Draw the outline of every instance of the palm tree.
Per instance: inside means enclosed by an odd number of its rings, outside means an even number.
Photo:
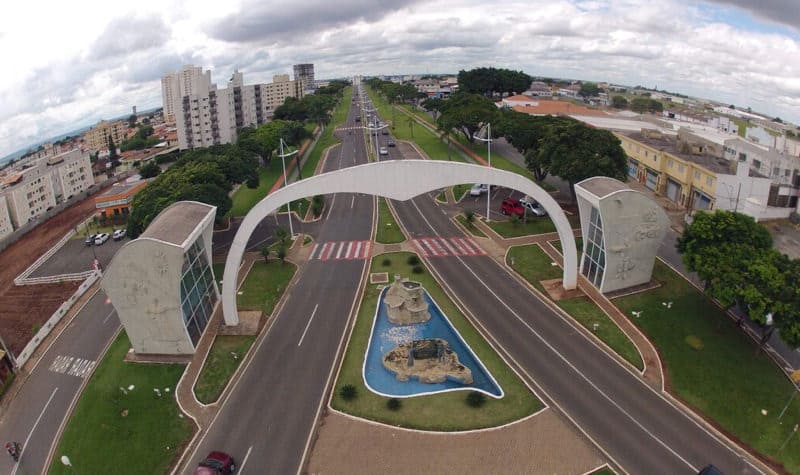
[[[414,139],[413,127],[415,122],[415,119],[413,115],[409,115],[408,117],[407,115],[407,123],[410,129],[410,132],[412,140]]]

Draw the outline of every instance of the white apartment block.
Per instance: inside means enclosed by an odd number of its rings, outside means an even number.
[[[4,198],[12,225],[15,229],[42,214],[57,204],[89,188],[94,183],[89,156],[76,149],[47,159],[42,159],[28,167],[12,171],[3,183],[3,188],[0,193]],[[2,225],[2,217],[0,217],[0,228]]]
[[[164,121],[172,124],[176,123],[176,113],[181,110],[182,97],[197,94],[205,94],[213,88],[211,82],[210,71],[203,71],[202,67],[187,65],[177,72],[169,73],[162,78],[162,93],[163,113]]]
[[[5,195],[0,194],[0,240],[1,240],[12,233],[14,229],[8,209],[7,199]]]
[[[179,146],[181,150],[235,142],[238,130],[244,127],[261,125],[272,119],[275,108],[283,104],[287,97],[303,97],[301,82],[288,80],[288,75],[274,76],[274,83],[266,84],[244,85],[242,72],[235,71],[228,83],[228,88],[218,89],[209,80],[201,85],[195,83],[195,93],[181,96],[180,105],[174,107]]]
[[[119,147],[121,143],[125,138],[125,134],[129,125],[122,121],[112,122],[100,121],[98,124],[84,134],[84,141],[88,150],[97,151],[108,148],[108,138],[111,137],[116,147]]]

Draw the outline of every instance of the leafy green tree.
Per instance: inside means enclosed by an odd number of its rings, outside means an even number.
[[[660,101],[646,97],[636,97],[630,102],[630,106],[631,110],[638,113],[651,112],[659,112],[663,111],[663,105]]]
[[[458,74],[459,91],[469,93],[481,94],[490,97],[496,94],[507,94],[520,93],[528,89],[532,81],[530,76],[520,71],[514,71],[506,69],[499,69],[491,67],[483,67],[467,71],[461,70]]]
[[[139,174],[142,178],[147,179],[155,177],[161,173],[161,169],[155,162],[151,161],[146,164],[139,169]]]
[[[559,128],[568,126],[574,123],[573,119],[557,116],[533,116],[511,110],[513,111],[503,111],[497,128],[493,129],[497,131],[498,135],[502,136],[525,157],[527,167],[534,173],[536,179],[540,181],[547,177],[550,171],[550,156],[543,156],[540,152],[545,139]]]
[[[424,109],[432,113],[434,120],[437,120],[437,115],[440,115],[446,101],[440,98],[430,98],[425,100],[421,104]]]
[[[284,120],[305,121],[308,116],[307,103],[294,97],[287,97],[282,105],[276,107],[272,114],[275,120]]]
[[[585,82],[581,84],[578,94],[585,98],[596,97],[600,94],[600,90],[597,84],[592,82]]]
[[[628,100],[623,96],[619,95],[615,95],[613,96],[612,97],[612,107],[619,109],[624,109],[628,107]]]
[[[713,277],[721,278],[718,271],[722,265],[735,269],[737,264],[726,261],[733,260],[741,260],[742,256],[754,251],[770,249],[772,245],[772,238],[767,229],[752,218],[743,214],[721,210],[712,212],[698,211],[690,225],[686,227],[683,233],[677,240],[676,247],[689,271],[697,273],[707,290],[712,284]]]
[[[549,172],[569,182],[573,200],[575,199],[574,184],[584,179],[595,176],[605,176],[625,181],[627,177],[627,159],[618,138],[609,131],[590,127],[581,122],[571,119],[567,122],[554,127],[542,142],[538,155],[544,163],[549,163]]]
[[[444,105],[441,114],[437,120],[437,124],[444,130],[450,130],[461,132],[470,143],[475,143],[474,135],[487,123],[491,122],[498,114],[498,110],[492,101],[480,95],[459,92],[450,97]]]
[[[265,264],[269,264],[269,259],[270,253],[271,251],[269,246],[267,245],[262,245],[259,249],[259,251],[262,256],[264,260]]]

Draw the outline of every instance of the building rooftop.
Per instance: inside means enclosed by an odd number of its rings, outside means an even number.
[[[512,108],[516,111],[533,115],[593,115],[606,116],[607,114],[600,110],[592,109],[566,101],[550,100],[545,100],[537,99],[537,105],[531,106],[515,106]],[[529,97],[527,101],[532,101]]]
[[[678,147],[677,139],[671,136],[651,137],[644,136],[641,132],[635,132],[622,134],[638,142],[687,161],[701,166],[714,173],[727,174],[732,174],[731,167],[731,163],[727,160],[705,155],[697,155],[680,151]]]
[[[162,211],[139,237],[154,239],[181,246],[197,227],[207,216],[215,213],[216,207],[204,203],[188,201],[181,201],[173,204]]]
[[[640,120],[632,119],[628,117],[606,116],[600,116],[570,115],[570,117],[585,123],[593,127],[601,129],[623,131],[631,131],[629,132],[639,131],[643,128],[647,128],[655,130],[664,130],[654,124]]]
[[[577,185],[593,194],[598,198],[602,198],[617,191],[631,189],[624,183],[611,177],[596,176],[579,182]]]
[[[97,200],[101,200],[106,197],[120,195],[129,192],[137,187],[141,186],[144,181],[135,181],[135,182],[120,184],[116,184],[112,186],[106,191],[97,197]]]

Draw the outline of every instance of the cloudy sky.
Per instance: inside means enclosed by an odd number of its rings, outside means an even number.
[[[212,79],[223,84],[236,67],[245,73],[245,83],[269,82],[273,74],[290,73],[293,63],[313,62],[318,78],[395,73],[445,73],[481,66],[509,67],[531,74],[649,86],[723,101],[800,123],[800,11],[795,0],[712,0],[704,2],[680,0],[533,0],[522,1],[312,0],[141,0],[121,3],[96,0],[29,0],[5,3],[0,21],[0,157],[33,143],[107,118],[129,113],[132,104],[140,110],[161,106],[160,76],[189,63],[212,69]]]

